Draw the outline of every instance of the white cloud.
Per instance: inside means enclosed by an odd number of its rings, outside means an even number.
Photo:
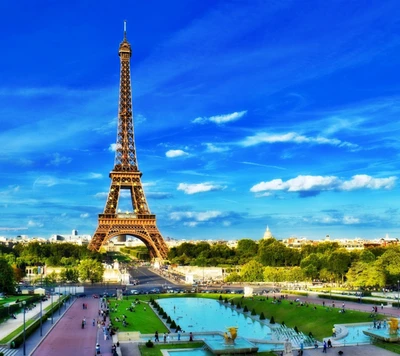
[[[192,221],[190,222],[186,222],[182,225],[186,226],[191,227],[196,227],[198,224],[198,222]]]
[[[303,176],[301,175],[285,182],[281,179],[276,179],[266,182],[261,182],[253,186],[250,191],[255,193],[264,192],[277,191],[300,192],[314,192],[334,190],[339,191],[350,191],[360,189],[390,189],[394,187],[397,177],[380,178],[376,178],[366,175],[355,175],[350,180],[346,181],[334,176]]]
[[[0,231],[19,231],[26,230],[29,228],[25,227],[0,227]]]
[[[309,137],[292,132],[287,133],[283,134],[271,134],[263,132],[260,132],[252,136],[247,137],[239,143],[242,146],[247,147],[256,145],[264,143],[281,143],[290,142],[300,144],[309,144],[326,145],[330,145],[340,147],[357,148],[358,146],[354,144],[348,142],[344,142],[338,139],[332,138],[327,138],[318,136],[316,137]]]
[[[215,185],[207,182],[203,183],[195,184],[180,183],[177,188],[177,190],[185,191],[183,192],[186,194],[190,194],[188,195],[204,192],[221,190],[225,188],[225,187],[219,185]]]
[[[217,146],[211,143],[204,143],[203,145],[207,146],[206,147],[206,152],[215,153],[217,153],[229,151],[229,148],[227,147],[223,147]]]
[[[96,193],[94,197],[97,199],[103,199],[108,197],[108,192],[98,192],[100,193]]]
[[[165,153],[166,157],[170,158],[174,158],[183,156],[187,156],[188,154],[188,153],[182,150],[170,150]]]
[[[31,227],[43,227],[44,225],[43,223],[31,220],[28,221],[28,226]]]
[[[342,186],[342,190],[352,190],[364,188],[373,189],[391,189],[394,187],[397,177],[392,176],[387,178],[374,178],[370,176],[366,175],[354,175],[350,181],[343,182]]]
[[[89,172],[87,179],[100,179],[104,176],[103,175],[99,173],[95,173],[91,172],[90,174]]]
[[[223,124],[229,122],[235,121],[246,115],[247,111],[246,109],[245,111],[235,112],[228,114],[219,115],[208,117],[199,117],[193,120],[192,123],[199,124],[204,124],[208,122],[212,122],[218,124]]]
[[[193,220],[195,222],[205,222],[219,217],[223,215],[222,212],[218,211],[207,211],[203,212],[174,212],[170,213],[170,219],[177,221],[179,221],[187,219]]]
[[[80,214],[80,217],[84,219],[88,218],[89,216],[89,214],[87,213],[84,213]]]
[[[110,152],[116,152],[117,148],[119,144],[115,143],[114,143],[110,144],[110,145],[108,149]]]
[[[51,159],[49,164],[54,166],[58,166],[63,163],[69,164],[72,160],[72,158],[63,156],[58,153],[54,153],[53,155],[53,159],[52,160]]]
[[[343,219],[343,223],[347,225],[359,224],[360,223],[360,219],[358,218],[356,218],[352,216],[344,216]]]

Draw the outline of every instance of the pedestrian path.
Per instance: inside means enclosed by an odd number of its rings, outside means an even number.
[[[61,319],[57,323],[42,341],[38,347],[30,354],[33,356],[53,356],[88,355],[90,356],[95,354],[95,347],[97,341],[100,345],[102,356],[111,356],[112,339],[104,340],[102,330],[92,323],[93,319],[97,320],[99,307],[99,299],[87,298],[80,298],[69,308]],[[86,318],[86,325],[82,329],[82,320]],[[85,303],[85,308],[82,307]]]
[[[4,355],[5,356],[14,356],[18,353],[18,349],[9,349],[0,347],[0,353],[1,351]]]

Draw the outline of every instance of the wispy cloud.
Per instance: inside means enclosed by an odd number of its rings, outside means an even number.
[[[272,168],[282,170],[286,170],[286,168],[278,166],[262,164],[253,162],[241,161],[243,162],[239,162],[239,163],[247,165],[259,166],[260,167]]]
[[[28,227],[43,227],[44,225],[43,223],[39,221],[29,220],[28,223]]]
[[[53,157],[50,161],[49,164],[54,166],[58,166],[62,164],[68,164],[72,162],[72,158],[70,157],[63,156],[59,153],[55,153],[54,152]]]
[[[99,173],[90,172],[87,176],[87,179],[99,179],[103,178],[103,174]]]
[[[146,192],[146,197],[150,199],[160,200],[172,198],[170,197],[174,196],[170,193],[166,192],[148,192],[147,194]]]
[[[249,191],[256,193],[263,192],[280,191],[295,192],[299,193],[303,196],[307,196],[319,194],[322,191],[349,191],[361,189],[392,189],[398,177],[376,178],[366,175],[355,175],[349,180],[343,180],[335,176],[299,176],[285,182],[281,179],[275,179],[268,182],[261,182],[253,186]]]
[[[169,215],[172,220],[179,221],[186,219],[195,220],[193,221],[199,222],[203,222],[211,220],[222,216],[224,214],[220,211],[206,211],[204,212],[173,212],[169,214]]]
[[[182,150],[178,149],[179,150],[170,150],[165,153],[166,157],[170,158],[174,158],[179,157],[186,156],[190,155],[188,153]]]
[[[178,190],[184,191],[184,193],[190,195],[205,192],[222,190],[226,187],[220,185],[216,185],[211,183],[206,182],[206,183],[193,184],[181,183],[178,185],[177,190]]]
[[[222,146],[219,146],[215,144],[211,143],[204,143],[202,144],[206,146],[206,152],[214,153],[218,153],[225,152],[231,150],[226,145]]]
[[[282,134],[271,134],[263,132],[260,132],[254,135],[246,137],[245,139],[239,142],[240,145],[245,147],[257,145],[264,143],[272,144],[275,143],[284,143],[286,142],[300,144],[328,145],[331,145],[341,147],[351,148],[353,149],[358,147],[357,145],[348,142],[344,142],[338,139],[333,138],[317,137],[310,137],[293,132]]]
[[[245,111],[235,112],[228,114],[211,116],[209,117],[198,117],[192,121],[192,123],[199,124],[204,124],[208,122],[212,122],[218,124],[223,124],[234,121],[238,120],[248,113],[246,109]]]

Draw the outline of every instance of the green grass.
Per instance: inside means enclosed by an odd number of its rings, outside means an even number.
[[[12,339],[23,331],[23,325],[22,325],[13,331],[8,335],[7,336],[0,340],[0,344],[5,344],[11,341]],[[25,324],[25,327],[28,328],[28,326],[34,323],[36,321],[31,319],[32,320],[27,320]]]
[[[272,299],[266,300],[266,298],[235,298],[235,304],[240,300],[243,308],[245,304],[250,311],[254,308],[258,316],[262,311],[267,319],[274,317],[275,323],[280,324],[283,322],[288,326],[294,328],[295,326],[306,335],[310,332],[318,339],[331,335],[333,324],[359,323],[362,322],[371,322],[370,313],[351,310],[347,309],[345,313],[339,313],[340,308],[326,308],[319,304],[309,304],[309,307],[301,306],[297,303],[290,304],[290,301],[284,300],[279,304],[273,304]],[[375,319],[380,320],[384,318],[383,316],[378,314]]]
[[[398,354],[400,354],[400,344],[398,343],[388,343],[381,341],[377,341],[373,343],[375,344],[374,345],[381,348],[392,352]]]
[[[159,344],[155,345],[151,348],[149,348],[144,345],[139,345],[139,349],[141,354],[141,356],[161,356],[162,354],[161,350],[164,349],[171,349],[196,348],[200,348],[205,344],[202,342],[190,342],[192,343],[171,344]]]
[[[0,300],[0,306],[2,306],[7,303],[11,303],[16,301],[17,299],[21,301],[29,299],[33,296],[30,295],[19,295],[15,296],[11,296],[1,299]]]
[[[110,319],[112,322],[113,326],[118,327],[118,331],[138,331],[143,334],[154,333],[157,329],[160,334],[161,333],[169,331],[153,311],[148,304],[142,301],[134,307],[135,312],[131,312],[127,310],[135,300],[135,298],[131,297],[128,299],[117,301],[110,299]],[[128,324],[125,328],[122,322],[122,315],[126,315],[127,316],[126,320]],[[116,303],[118,305],[117,312],[111,312],[111,308],[115,308]],[[116,322],[114,317],[118,317],[121,321]]]

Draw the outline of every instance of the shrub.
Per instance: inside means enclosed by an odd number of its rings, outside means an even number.
[[[242,307],[240,302],[238,302],[237,307],[237,309],[241,309]]]
[[[298,335],[299,331],[297,327],[296,325],[294,328],[294,330]]]
[[[261,312],[259,320],[260,319],[261,320],[265,320],[266,319],[264,314],[265,313]]]
[[[223,299],[221,294],[219,297],[219,301],[222,301]]]
[[[226,296],[224,302],[224,303],[228,303],[228,300]]]
[[[285,322],[283,320],[281,324],[283,326],[285,326]]]
[[[172,329],[176,329],[177,328],[176,324],[174,320],[172,320],[170,327]]]
[[[270,324],[275,324],[275,321],[273,315],[270,320]]]
[[[249,311],[247,307],[247,305],[245,305],[243,309],[243,312],[248,312]]]
[[[254,308],[253,307],[251,314],[252,315],[254,315],[252,316],[256,315],[256,312]]]
[[[148,340],[145,345],[147,346],[145,347],[151,348],[155,345],[154,344],[151,340]]]
[[[167,323],[170,324],[171,323],[171,319],[169,315],[167,318]]]

